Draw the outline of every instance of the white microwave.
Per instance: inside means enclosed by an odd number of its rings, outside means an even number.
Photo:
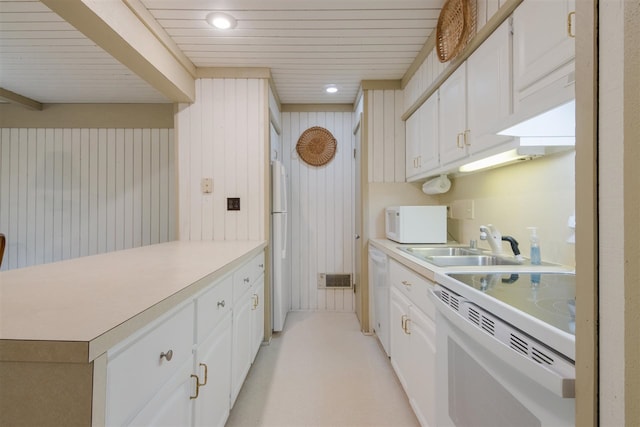
[[[394,206],[386,208],[385,221],[385,227],[386,237],[391,240],[401,243],[447,243],[447,211],[446,206]]]

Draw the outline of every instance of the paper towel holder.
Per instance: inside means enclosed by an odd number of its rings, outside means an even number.
[[[425,182],[422,187],[422,191],[426,194],[441,194],[445,193],[449,191],[451,187],[451,182],[448,178],[446,174],[442,174],[437,177]]]

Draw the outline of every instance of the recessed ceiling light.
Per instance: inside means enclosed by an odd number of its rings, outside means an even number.
[[[215,12],[207,15],[206,20],[210,25],[218,29],[228,29],[235,28],[237,22],[235,18],[225,13],[219,12]]]
[[[337,92],[338,92],[338,90],[337,86],[333,85],[328,85],[325,87],[325,91],[328,93],[333,94]]]

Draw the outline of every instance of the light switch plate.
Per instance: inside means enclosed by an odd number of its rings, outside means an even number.
[[[213,182],[212,178],[202,178],[201,183],[201,190],[203,194],[208,194],[212,193],[213,187]]]

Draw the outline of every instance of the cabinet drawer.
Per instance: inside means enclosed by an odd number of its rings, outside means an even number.
[[[211,288],[198,297],[196,301],[196,314],[197,321],[196,325],[197,331],[197,342],[201,343],[231,309],[232,303],[233,277],[231,275],[212,285]]]
[[[430,317],[435,320],[435,308],[428,295],[430,291],[433,287],[434,283],[418,274],[394,260],[390,260],[390,276],[391,284],[401,291],[401,293],[407,296],[412,303]]]
[[[121,425],[140,410],[146,403],[171,377],[182,366],[192,357],[194,317],[194,304],[189,303],[145,328],[108,353],[107,376],[107,425]],[[170,352],[171,356],[160,357]]]
[[[234,304],[243,295],[247,292],[254,281],[264,273],[264,252],[259,253],[261,254],[256,255],[253,259],[242,266],[233,274],[233,298]]]
[[[253,275],[254,273],[254,280],[261,276],[263,273],[264,275],[265,267],[265,256],[264,252],[262,252],[256,256],[251,262],[253,264],[254,268]]]

